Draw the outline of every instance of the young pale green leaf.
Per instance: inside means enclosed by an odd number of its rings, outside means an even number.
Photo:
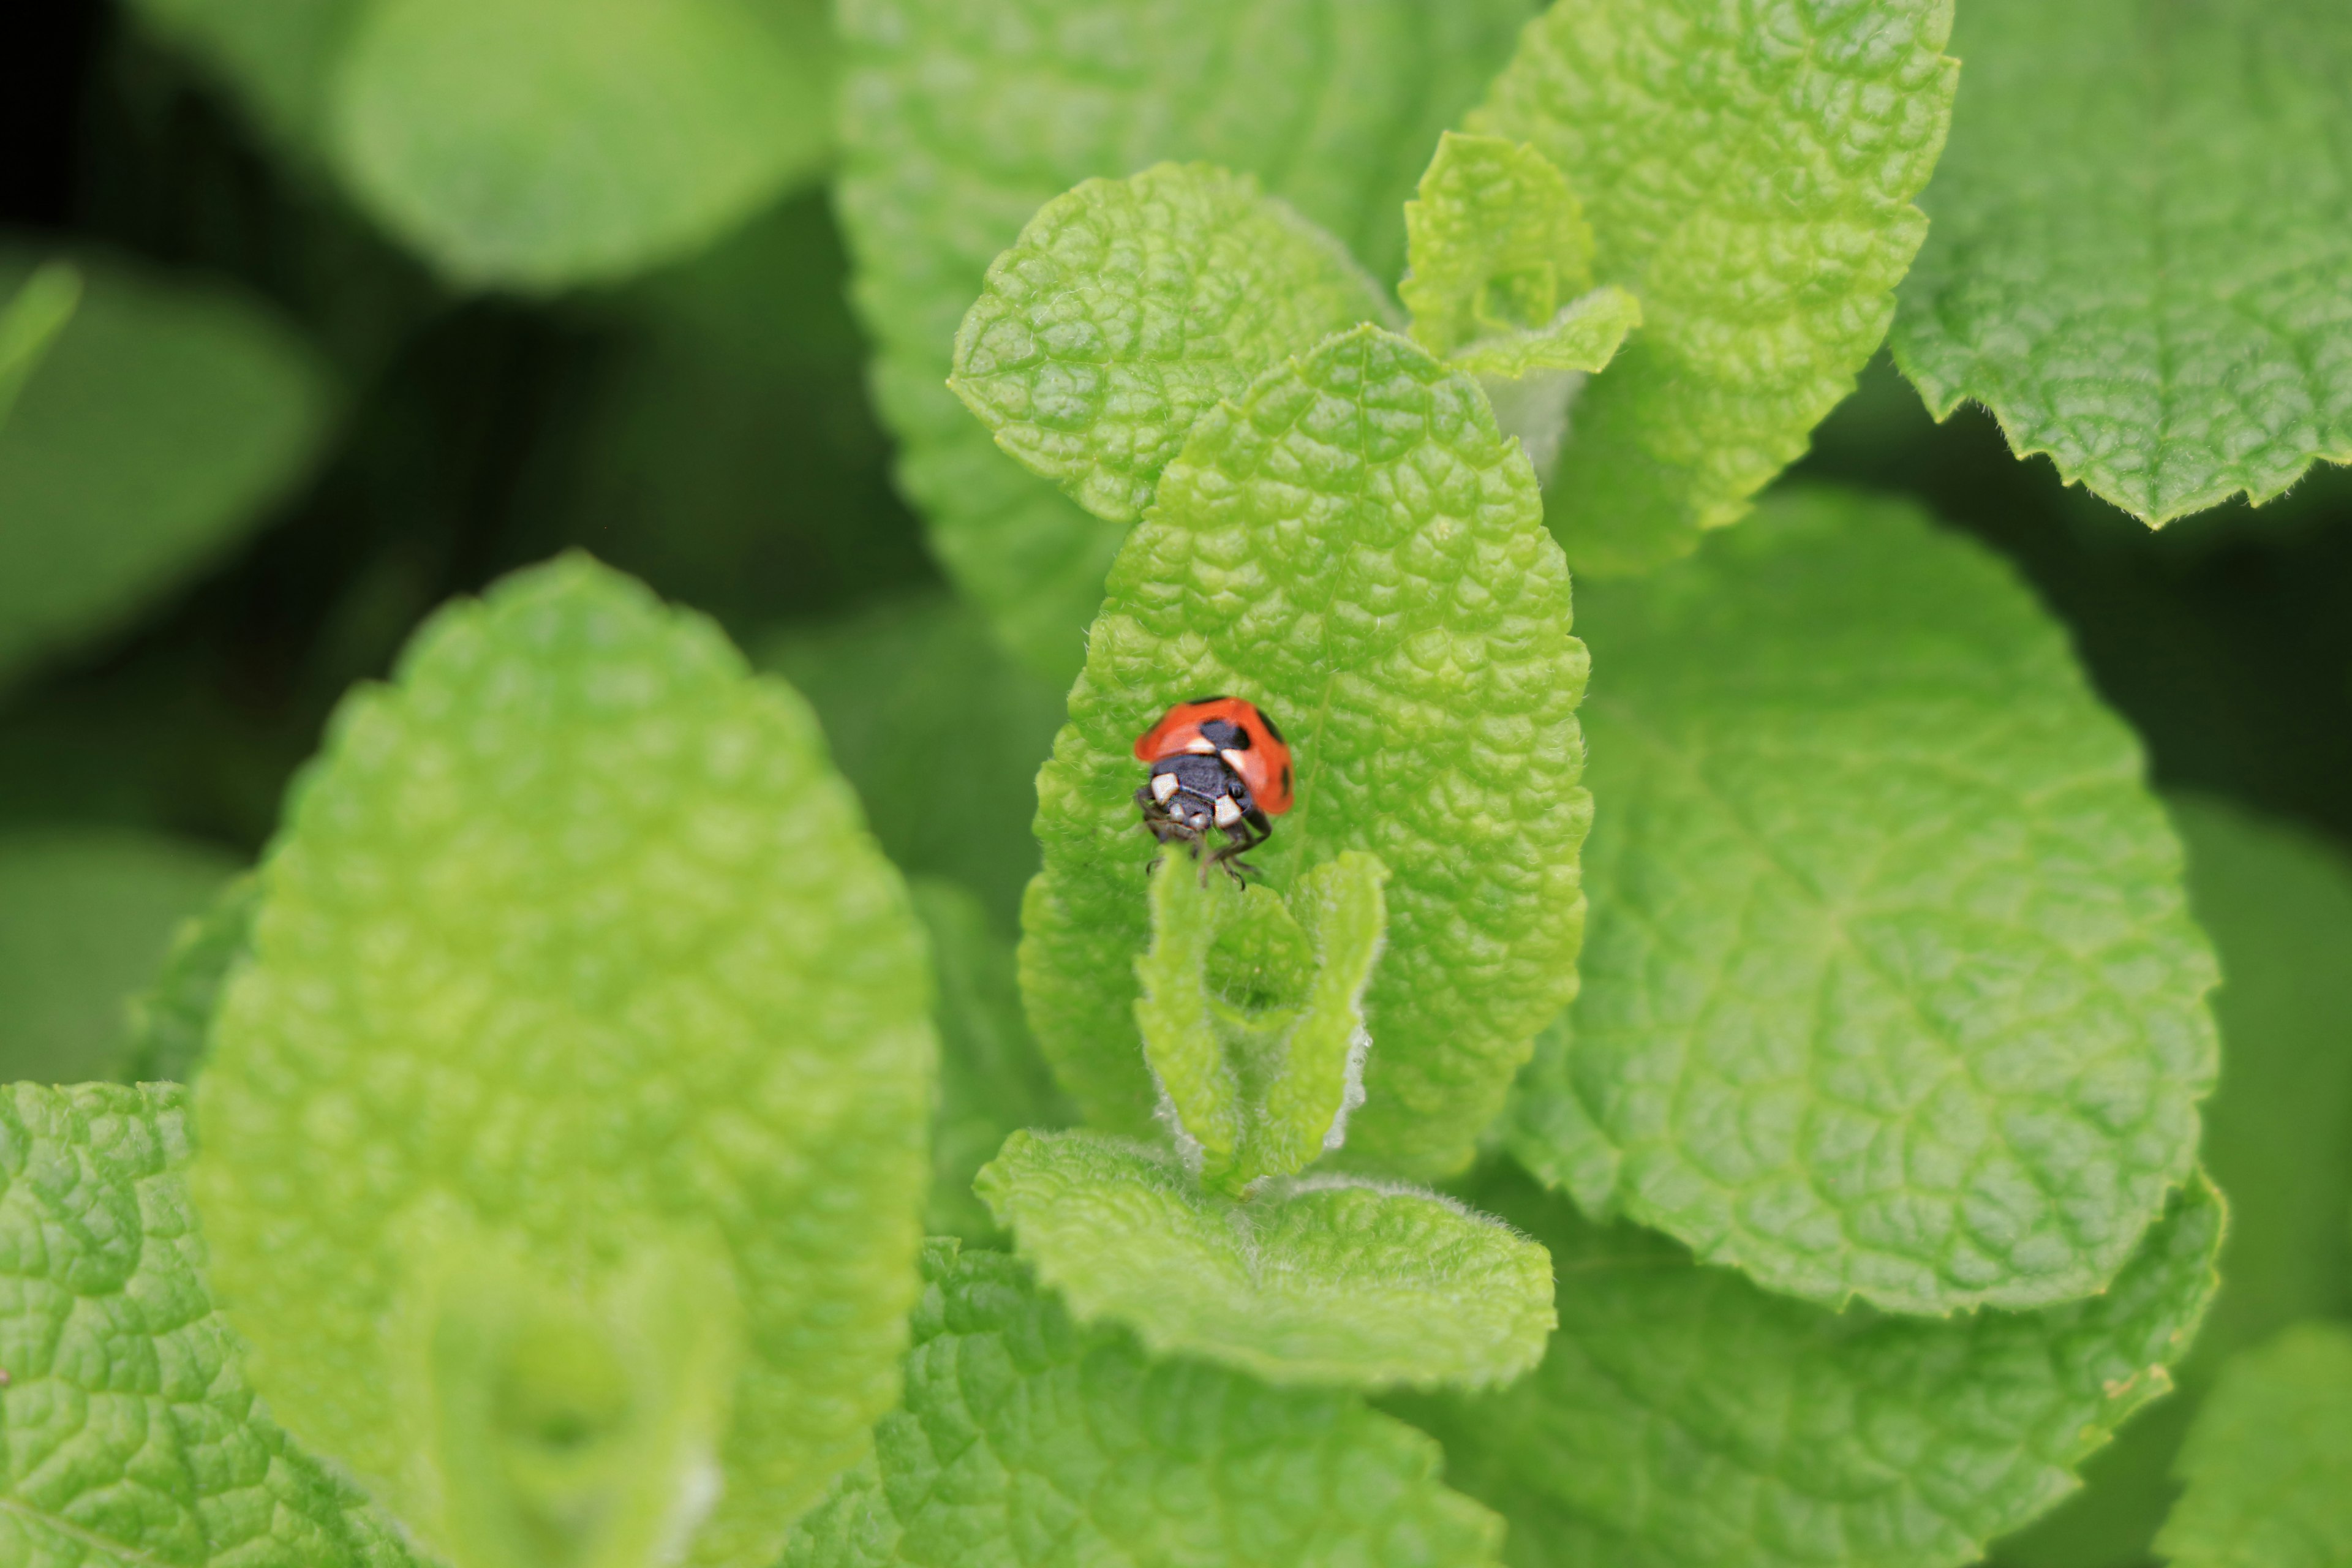
[[[1374,856],[1350,850],[1303,876],[1288,900],[1262,886],[1243,889],[1222,876],[1194,875],[1191,859],[1163,854],[1150,889],[1153,933],[1150,951],[1137,961],[1136,1023],[1160,1100],[1159,1110],[1191,1173],[1225,1193],[1237,1194],[1265,1177],[1291,1175],[1344,1143],[1348,1118],[1363,1099],[1362,1070],[1370,1042],[1360,1005],[1385,935],[1384,868]]]
[[[2156,1552],[2179,1568],[2336,1568],[2352,1558],[2352,1495],[2345,1482],[2352,1473],[2352,1331],[2338,1321],[2293,1325],[2264,1346],[2242,1352],[2228,1363],[2188,1436],[2177,1470],[2187,1489],[2155,1543]]]
[[[464,1568],[487,1564],[763,1563],[894,1397],[904,1310],[914,1298],[933,1048],[920,937],[901,886],[866,836],[804,705],[781,684],[753,679],[714,626],[574,556],[513,578],[430,622],[402,661],[395,683],[349,700],[266,863],[250,952],[227,983],[197,1095],[205,1149],[192,1173],[224,1302],[253,1346],[250,1372],[287,1426],[365,1479],[433,1550]]]
[[[1480,377],[1500,411],[1504,402],[1495,383],[1513,383],[1547,373],[1592,373],[1607,368],[1629,333],[1643,321],[1641,305],[1630,293],[1613,286],[1605,286],[1571,300],[1542,325],[1480,338],[1449,356],[1452,366]]]
[[[1256,178],[1208,164],[1163,163],[1125,179],[1090,179],[1044,206],[992,266],[957,335],[950,386],[1009,455],[1060,487],[1094,516],[1122,524],[1139,520],[1192,425],[1221,399],[1236,395],[1283,358],[1360,321],[1388,320],[1392,311],[1381,289],[1334,237],[1261,190]]]
[[[123,1048],[127,1002],[152,978],[181,921],[200,910],[236,869],[231,858],[207,847],[132,829],[19,829],[0,837],[0,1079],[68,1082],[109,1077]]]
[[[980,1175],[977,1188],[1044,1283],[1058,1291],[1081,1323],[1113,1322],[1130,1330],[1153,1354],[1199,1356],[1278,1384],[1341,1384],[1367,1388],[1499,1385],[1519,1376],[1539,1359],[1553,1321],[1550,1260],[1543,1248],[1499,1223],[1432,1193],[1326,1178],[1271,1186],[1247,1204],[1203,1191],[1167,1152],[1093,1132],[1016,1133]]]
[[[1897,362],[1940,418],[1970,399],[1994,412],[2017,453],[2049,455],[2060,473],[2154,525],[2243,493],[2257,503],[2284,490],[2315,459],[2352,462],[2352,153],[2344,83],[2352,76],[2352,25],[2326,0],[2231,0],[2154,7],[2131,0],[1972,0],[1959,7],[1954,48],[1968,62],[1948,158],[1924,198],[1934,223],[1917,268],[1905,283],[1893,341]]]
[[[2186,1349],[2211,1289],[2223,1213],[2201,1180],[2178,1197],[2105,1295],[2030,1314],[1983,1311],[1935,1321],[1828,1310],[1763,1291],[1732,1272],[1700,1266],[1671,1241],[1625,1226],[1601,1230],[1515,1183],[1487,1194],[1554,1250],[1560,1327],[1537,1373],[1499,1395],[1413,1399],[1398,1406],[1445,1442],[1448,1479],[1506,1514],[1512,1562],[1523,1568],[1957,1568],[2074,1487],[2073,1469],[2129,1415],[2168,1387],[2165,1367]]]
[[[1065,716],[1064,690],[1040,679],[1000,650],[977,611],[943,595],[928,594],[881,604],[842,624],[793,631],[770,644],[761,662],[791,680],[817,710],[836,763],[857,789],[877,838],[895,863],[908,873],[952,879],[979,895],[1002,931],[1013,931],[1023,889],[1037,868],[1034,779]]]
[[[84,258],[76,264],[86,283],[78,308],[55,335],[0,430],[0,685],[37,654],[103,632],[250,528],[308,470],[326,433],[331,396],[321,367],[307,345],[261,306],[222,289],[163,279],[124,264]],[[41,268],[33,254],[0,247],[0,298],[16,297]]]
[[[241,875],[221,888],[206,909],[183,921],[152,985],[131,999],[128,1044],[114,1077],[125,1082],[193,1081],[208,1047],[211,1022],[231,968],[247,951],[260,889],[257,877]]]
[[[1902,503],[1830,492],[1791,492],[1691,560],[1641,582],[1585,591],[1584,623],[1612,679],[1591,708],[1596,793],[1614,801],[1591,847],[1594,919],[1580,994],[1521,1109],[1514,1137],[1528,1164],[1586,1191],[1611,1184],[1622,1211],[1777,1290],[1834,1304],[1854,1295],[1893,1310],[1940,1313],[1983,1304],[2022,1310],[2103,1289],[2192,1167],[2200,1100],[2216,1074],[2211,953],[2184,908],[2179,844],[2143,784],[2137,742],[2092,694],[2056,626],[2003,566]]]
[[[1344,1393],[1276,1388],[1201,1363],[1152,1363],[1122,1333],[1079,1328],[1013,1258],[934,1242],[924,1257],[929,1284],[915,1316],[903,1405],[877,1428],[875,1462],[852,1473],[794,1532],[783,1568],[1053,1568],[1070,1563],[1118,1563],[1124,1568],[1483,1568],[1497,1562],[1501,1522],[1442,1483],[1437,1445]]]
[[[840,208],[857,266],[856,300],[877,345],[877,392],[901,447],[898,480],[929,520],[932,549],[1010,648],[1057,681],[1074,673],[1125,527],[1094,517],[1001,451],[945,385],[958,328],[994,261],[1040,207],[1088,177],[1119,178],[1162,161],[1202,161],[1260,175],[1271,193],[1339,237],[1376,277],[1392,277],[1402,259],[1402,209],[1440,131],[1461,113],[1505,57],[1536,0],[1360,0],[1339,26],[1322,0],[842,0],[838,13],[848,52]]]
[[[0,309],[0,426],[5,426],[18,396],[57,337],[79,308],[83,286],[80,273],[68,263],[52,261],[35,269]]]
[[[1025,1027],[1011,945],[991,930],[986,914],[970,892],[942,881],[918,881],[911,891],[929,936],[936,993],[935,1018],[940,1039],[940,1101],[932,1121],[932,1185],[925,1221],[929,1234],[984,1242],[999,1236],[997,1225],[972,1190],[972,1179],[1015,1130],[1066,1125],[1072,1119]]]
[[[2221,1079],[2203,1110],[2202,1163],[2230,1200],[2230,1223],[2221,1258],[2222,1285],[2189,1358],[2177,1370],[2182,1394],[2136,1421],[2085,1469],[2086,1489],[1996,1554],[2008,1568],[2139,1568],[2178,1492],[2168,1477],[2181,1440],[2217,1368],[2231,1354],[2310,1316],[2352,1316],[2352,873],[2338,848],[2281,823],[2259,819],[2215,800],[2177,797],[2168,804],[2188,849],[2191,910],[2214,942],[2224,979],[2212,1002],[2223,1041]]]
[[[1117,1131],[1146,1133],[1156,1100],[1131,1014],[1134,961],[1149,942],[1146,873],[1154,847],[1136,818],[1134,742],[1172,701],[1223,691],[1256,701],[1290,738],[1298,803],[1254,858],[1276,889],[1349,848],[1371,852],[1387,867],[1388,944],[1364,1003],[1372,1039],[1365,1104],[1349,1123],[1349,1162],[1431,1175],[1465,1165],[1538,1030],[1572,992],[1583,914],[1577,857],[1590,816],[1576,717],[1588,662],[1570,626],[1568,576],[1521,451],[1498,433],[1475,386],[1403,339],[1367,326],[1330,340],[1204,418],[1120,557],[1054,757],[1038,778],[1045,868],[1024,905],[1024,989],[1040,1044],[1088,1118]]]
[[[1737,521],[1756,491],[1805,449],[1809,431],[1843,397],[1887,329],[1895,289],[1918,249],[1927,224],[1912,202],[1932,170],[1948,125],[1958,64],[1944,54],[1952,0],[1893,0],[1860,6],[1785,0],[1725,6],[1705,0],[1594,0],[1556,6],[1527,30],[1517,54],[1468,122],[1475,131],[1531,142],[1569,177],[1593,228],[1595,275],[1640,299],[1644,324],[1624,353],[1576,402],[1573,429],[1547,492],[1551,519],[1579,573],[1640,571],[1692,550],[1703,530]]]
[[[1439,357],[1449,356],[1481,338],[1526,332],[1549,324],[1564,304],[1592,288],[1593,238],[1580,205],[1559,169],[1532,146],[1506,139],[1447,132],[1405,213],[1410,268],[1398,291],[1412,318],[1412,337]]]
[[[628,276],[701,247],[817,166],[830,142],[833,94],[823,12],[803,0],[803,23],[790,36],[767,24],[745,0],[373,0],[341,50],[329,114],[331,152],[347,184],[377,218],[460,285],[542,291]]]
[[[257,1405],[239,1370],[237,1342],[205,1294],[204,1247],[180,1181],[190,1151],[183,1090],[174,1085],[47,1087],[17,1082],[0,1088],[0,1561],[22,1568],[409,1568],[414,1560],[361,1500],[294,1447]]]

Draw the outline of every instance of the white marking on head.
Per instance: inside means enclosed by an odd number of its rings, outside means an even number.
[[[1186,752],[1196,754],[1212,754],[1217,750],[1214,744],[1203,735],[1195,733],[1186,744]]]
[[[1150,792],[1154,800],[1163,805],[1178,791],[1180,784],[1176,775],[1171,773],[1156,774],[1150,781]]]
[[[1228,828],[1242,819],[1242,811],[1231,797],[1220,795],[1214,803],[1214,819],[1218,826]]]
[[[1242,772],[1244,765],[1244,752],[1234,749],[1227,749],[1218,753],[1222,760],[1236,773]]]

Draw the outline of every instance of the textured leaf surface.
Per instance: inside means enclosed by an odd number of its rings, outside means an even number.
[[[200,910],[236,869],[230,858],[206,847],[157,835],[118,829],[22,829],[0,837],[0,1079],[65,1082],[110,1077],[123,1047],[129,1000],[152,979],[182,920]]]
[[[945,596],[928,595],[886,603],[847,622],[794,632],[771,644],[763,662],[802,689],[818,713],[836,763],[857,789],[876,835],[893,860],[908,872],[951,879],[976,891],[1003,931],[1013,931],[1023,889],[1037,868],[1035,776],[1065,717],[1065,689],[1040,679],[999,649],[976,610]]]
[[[1045,870],[1024,906],[1024,989],[1041,1045],[1087,1117],[1117,1131],[1145,1132],[1155,1100],[1132,1021],[1133,962],[1149,940],[1144,880],[1154,846],[1137,823],[1132,743],[1172,701],[1223,691],[1256,701],[1290,738],[1298,802],[1255,858],[1277,889],[1348,848],[1374,853],[1387,868],[1388,943],[1365,1003],[1372,1038],[1365,1105],[1349,1122],[1348,1158],[1418,1173],[1465,1165],[1537,1030],[1572,993],[1583,911],[1576,858],[1590,816],[1575,711],[1587,671],[1583,647],[1570,634],[1568,576],[1521,451],[1499,435],[1476,388],[1402,339],[1366,327],[1331,340],[1204,419],[1118,563],[1055,755],[1038,779]]]
[[[379,219],[459,283],[541,290],[626,276],[699,248],[816,165],[830,140],[829,59],[821,14],[806,5],[796,34],[782,36],[741,0],[374,0],[341,51],[331,113],[331,151],[347,184]]]
[[[2106,1295],[2033,1313],[1979,1312],[1937,1321],[1829,1310],[1761,1291],[1733,1272],[1699,1266],[1670,1241],[1627,1226],[1596,1228],[1517,1184],[1491,1195],[1554,1249],[1561,1325],[1540,1368],[1502,1394],[1412,1401],[1401,1406],[1445,1441],[1448,1479],[1506,1514],[1509,1561],[1525,1568],[1765,1568],[1835,1563],[1843,1568],[1952,1568],[1977,1560],[1986,1541],[2039,1512],[2073,1486],[2072,1470],[2126,1415],[2168,1386],[2163,1367],[2185,1351],[2212,1284],[2222,1213],[2210,1188],[2200,1182],[2177,1200]]]
[[[915,1316],[905,1404],[877,1428],[877,1461],[854,1472],[795,1532],[784,1568],[1048,1568],[1048,1564],[1109,1563],[1145,1568],[1469,1568],[1495,1563],[1501,1528],[1490,1513],[1441,1484],[1436,1444],[1341,1393],[1278,1389],[1201,1363],[1150,1362],[1123,1333],[1078,1328],[1012,1257],[934,1243],[925,1256],[929,1283]]]
[[[2352,1559],[2352,1496],[2345,1483],[2352,1472],[2352,1330],[2341,1324],[2313,1322],[2292,1327],[2265,1347],[2242,1353],[2226,1367],[2189,1436],[2179,1468],[2186,1490],[2157,1542],[2157,1552],[2180,1568],[2332,1568]]]
[[[1548,323],[1564,303],[1591,289],[1594,238],[1576,198],[1560,171],[1530,144],[1447,132],[1405,213],[1410,268],[1398,290],[1412,319],[1412,336],[1442,358],[1484,337],[1528,331]]]
[[[1363,1100],[1362,1071],[1369,1043],[1360,1004],[1385,938],[1384,869],[1375,857],[1350,851],[1307,872],[1286,901],[1265,887],[1239,888],[1224,877],[1195,875],[1191,858],[1164,853],[1150,888],[1153,932],[1150,951],[1138,961],[1137,1023],[1166,1123],[1189,1172],[1219,1190],[1236,1194],[1265,1177],[1292,1175],[1344,1142],[1349,1116]]]
[[[1123,527],[1096,519],[1004,455],[945,386],[956,332],[990,266],[1042,205],[1088,177],[1123,177],[1162,161],[1202,161],[1260,175],[1271,192],[1343,240],[1376,277],[1392,278],[1402,262],[1402,208],[1442,128],[1457,117],[1504,58],[1533,0],[1363,0],[1339,19],[1322,0],[842,0],[838,13],[848,51],[840,207],[858,266],[857,302],[878,347],[877,386],[887,421],[903,444],[899,481],[930,521],[933,547],[963,593],[982,606],[1006,644],[1057,680],[1076,671]]]
[[[79,306],[82,289],[80,274],[68,264],[54,262],[42,266],[25,278],[0,310],[0,426],[5,426],[18,395]]]
[[[1934,220],[1928,242],[1905,288],[1893,341],[1897,361],[1940,417],[1967,399],[1991,408],[2019,454],[2049,454],[2062,474],[2155,525],[2243,492],[2258,502],[2280,492],[2315,459],[2352,460],[2352,26],[2326,0],[2216,0],[2158,6],[2127,0],[2044,5],[2031,0],[1972,0],[1959,7],[1954,49],[1968,62],[1948,153],[1923,203]]]
[[[1451,364],[1485,381],[1499,412],[1503,403],[1491,381],[1516,381],[1546,372],[1596,372],[1607,368],[1627,336],[1643,321],[1639,301],[1622,289],[1610,285],[1571,300],[1543,324],[1479,339],[1452,356]]]
[[[2179,842],[2141,780],[2134,737],[2095,700],[2054,626],[2001,565],[1898,502],[1799,491],[1665,574],[1585,594],[1584,623],[1612,680],[1591,707],[1596,795],[1612,803],[1591,847],[1595,920],[1580,996],[1532,1098],[1567,1093],[1610,1148],[1549,1141],[1540,1103],[1520,1120],[1517,1144],[1530,1165],[1670,1234],[1772,1289],[1834,1304],[1852,1294],[1900,1311],[2040,1305],[2084,1296],[2107,1283],[2190,1166],[2217,1052],[2205,999],[2216,969],[2183,904]]]
[[[221,888],[205,909],[182,922],[152,984],[131,1000],[128,1046],[116,1076],[127,1082],[192,1081],[207,1048],[211,1022],[231,967],[247,950],[259,898],[258,879],[247,874]]]
[[[2212,1002],[2222,1037],[2222,1075],[2203,1112],[2202,1163],[2230,1200],[2221,1291],[2178,1378],[2183,1392],[2134,1421],[2085,1470],[2086,1489],[2024,1535],[2004,1543],[1997,1561],[2019,1568],[2138,1568],[2178,1493],[2169,1473],[2182,1437],[2218,1366],[2232,1353],[2309,1316],[2352,1316],[2352,873],[2338,848],[2298,829],[2248,815],[2217,801],[2191,797],[2168,803],[2188,848],[2191,910],[2214,942],[2224,978]]]
[[[1154,1354],[1184,1354],[1218,1362],[1272,1382],[1381,1387],[1507,1384],[1537,1362],[1552,1324],[1549,1260],[1542,1248],[1502,1225],[1431,1193],[1323,1180],[1276,1188],[1244,1205],[1202,1192],[1166,1153],[1092,1132],[1016,1134],[981,1176],[978,1188],[1044,1283],[1058,1290],[1080,1322],[1114,1322],[1131,1330]]]
[[[270,313],[237,294],[163,279],[119,263],[84,259],[85,289],[73,318],[58,331],[0,431],[0,684],[38,652],[103,631],[249,528],[308,468],[326,431],[330,393],[312,353]],[[0,298],[13,297],[37,268],[30,253],[0,247]]]
[[[1263,371],[1341,329],[1392,314],[1383,293],[1335,238],[1262,191],[1255,178],[1207,164],[1169,164],[1120,180],[1091,179],[1045,205],[992,266],[958,334],[951,386],[1005,450],[1099,518],[1123,523],[1139,520],[1193,423],[1220,399],[1240,395]]]
[[[208,1300],[201,1275],[205,1251],[180,1181],[190,1148],[181,1089],[85,1084],[61,1089],[19,1082],[0,1088],[0,1561],[23,1568],[404,1568],[412,1561],[382,1523],[358,1510],[360,1499],[296,1449],[259,1408],[238,1369],[236,1340]]]
[[[935,1016],[940,1041],[940,1101],[932,1124],[933,1184],[925,1216],[928,1233],[984,1242],[999,1235],[998,1226],[972,1190],[972,1179],[1015,1130],[1066,1125],[1072,1118],[1024,1025],[1012,947],[990,929],[985,912],[969,892],[945,882],[924,881],[914,885],[915,905],[928,931],[936,990]]]
[[[403,659],[396,684],[351,700],[267,862],[251,954],[228,984],[198,1094],[205,1150],[191,1178],[215,1254],[214,1281],[253,1347],[251,1372],[288,1426],[369,1480],[423,1537],[459,1563],[635,1563],[711,1510],[683,1561],[726,1565],[771,1562],[787,1523],[859,1454],[868,1425],[893,1400],[904,1310],[914,1296],[933,1047],[919,935],[901,887],[863,832],[804,706],[781,685],[754,679],[709,622],[665,609],[628,581],[577,556],[520,575],[432,621]]]
[[[1552,521],[1579,573],[1638,571],[1692,550],[1702,529],[1736,521],[1758,489],[1804,450],[1809,431],[1843,398],[1888,327],[1895,289],[1918,249],[1927,224],[1911,200],[1928,179],[1948,124],[1957,65],[1942,53],[1951,19],[1951,0],[1824,5],[1803,0],[1601,0],[1555,6],[1534,26],[1469,123],[1475,131],[1531,142],[1567,175],[1593,228],[1598,281],[1624,287],[1642,301],[1645,323],[1605,376],[1585,390],[1548,498]]]

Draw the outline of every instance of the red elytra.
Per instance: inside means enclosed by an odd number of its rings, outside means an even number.
[[[1259,809],[1270,817],[1283,815],[1290,809],[1294,799],[1292,764],[1288,747],[1274,722],[1249,700],[1220,695],[1173,705],[1134,745],[1135,759],[1149,764],[1183,752],[1215,753],[1220,749],[1200,731],[1203,721],[1219,719],[1241,731],[1251,743],[1225,760],[1235,765]]]

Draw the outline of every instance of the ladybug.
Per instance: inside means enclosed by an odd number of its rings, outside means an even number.
[[[1173,705],[1134,745],[1136,760],[1150,764],[1150,776],[1135,795],[1145,826],[1160,843],[1183,842],[1197,850],[1210,826],[1221,829],[1226,842],[1209,858],[1232,868],[1249,869],[1237,858],[1265,841],[1271,831],[1269,818],[1287,813],[1293,803],[1293,773],[1289,749],[1276,723],[1250,701],[1215,695]]]

